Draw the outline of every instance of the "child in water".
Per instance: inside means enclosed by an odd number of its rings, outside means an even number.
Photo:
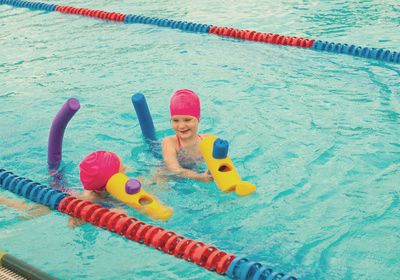
[[[171,125],[176,134],[163,139],[162,144],[162,155],[167,169],[176,176],[188,178],[203,182],[209,182],[213,180],[212,175],[207,171],[203,173],[199,173],[192,169],[200,164],[203,160],[199,144],[207,134],[198,134],[198,129],[200,118],[200,101],[198,96],[192,91],[188,89],[180,89],[173,94],[170,101]]]
[[[101,204],[108,197],[105,189],[107,182],[113,175],[120,172],[125,173],[126,169],[119,157],[114,152],[100,151],[93,152],[84,158],[79,166],[80,172],[80,177],[84,190],[82,194],[77,196],[77,198]],[[70,218],[68,222],[68,226],[75,227],[86,222],[78,218]],[[111,211],[122,213],[126,213],[123,209],[112,208]]]

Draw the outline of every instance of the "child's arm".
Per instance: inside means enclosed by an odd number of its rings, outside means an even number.
[[[82,200],[86,200],[91,202],[95,202],[98,198],[95,192],[91,191],[84,190],[84,191],[82,194],[76,195],[77,198]],[[84,220],[76,217],[70,217],[67,223],[68,227],[73,228],[74,228],[81,225],[86,223]]]
[[[86,190],[80,195],[75,196],[79,199],[86,200],[94,203],[99,201],[103,199],[103,197],[99,194],[93,191],[90,191]],[[68,227],[74,228],[81,225],[87,223],[82,219],[74,217],[70,217],[67,223]],[[118,208],[111,208],[110,211],[116,212],[121,214],[125,214],[126,212],[125,210]]]
[[[32,209],[30,208],[32,207],[22,201],[17,199],[10,199],[0,196],[0,204],[2,204],[9,207],[15,209],[13,210],[26,211]]]
[[[0,204],[2,204],[9,207],[19,211],[26,211],[26,212],[29,216],[23,218],[28,219],[35,217],[41,216],[47,214],[51,212],[49,208],[39,204],[29,204],[21,200],[17,199],[10,199],[0,196]]]
[[[32,218],[41,216],[46,215],[51,212],[50,208],[46,207],[42,205],[36,205],[38,206],[33,206],[27,213],[30,215],[24,219],[30,219]]]
[[[172,138],[164,138],[162,144],[162,152],[164,161],[167,169],[175,175],[179,177],[183,177],[192,179],[203,182],[208,182],[212,181],[212,175],[207,171],[200,174],[195,171],[181,167],[179,163],[177,158],[177,154],[175,149],[175,145],[171,139]]]

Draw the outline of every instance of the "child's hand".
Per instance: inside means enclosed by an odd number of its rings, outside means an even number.
[[[81,225],[86,223],[83,219],[72,217],[68,220],[67,226],[68,224],[68,227],[73,228],[74,228]]]
[[[209,182],[213,181],[213,178],[210,172],[209,171],[208,169],[207,171],[203,172],[205,173],[199,174],[200,175],[198,180],[202,182],[208,183]]]
[[[51,212],[50,208],[46,207],[42,205],[37,205],[39,206],[31,207],[33,208],[29,210],[28,213],[31,217],[37,217],[41,216],[46,215]]]

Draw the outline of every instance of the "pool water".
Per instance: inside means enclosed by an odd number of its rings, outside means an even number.
[[[398,65],[348,56],[295,48],[234,40],[205,34],[195,34],[147,25],[127,25],[79,16],[43,12],[0,5],[0,167],[44,184],[52,183],[47,168],[47,139],[52,119],[63,103],[70,97],[78,98],[82,107],[68,125],[63,144],[62,185],[79,190],[78,164],[85,155],[95,150],[104,149],[115,151],[130,168],[127,175],[151,178],[159,163],[151,154],[143,140],[130,98],[133,93],[141,92],[146,96],[159,138],[172,133],[169,121],[169,97],[175,89],[188,88],[198,92],[202,102],[201,132],[217,135],[230,142],[230,155],[243,179],[256,183],[258,192],[246,197],[220,193],[216,185],[183,180],[146,188],[175,210],[173,218],[166,223],[153,221],[131,209],[127,213],[145,221],[215,246],[224,251],[249,258],[303,279],[395,279],[400,277],[400,69]],[[175,1],[77,1],[52,1],[56,4],[144,15],[299,36],[399,51],[400,5],[395,1],[278,1],[267,3],[251,0],[234,4],[228,0],[191,3]],[[57,212],[28,221],[20,218],[21,213],[0,206],[0,247],[16,256],[61,279],[223,279],[216,274],[189,263],[88,225],[73,229],[66,227],[67,217]],[[0,191],[0,195],[15,199],[12,193]]]

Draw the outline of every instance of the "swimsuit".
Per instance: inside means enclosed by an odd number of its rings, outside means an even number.
[[[177,142],[178,144],[176,148],[178,162],[183,168],[190,169],[198,169],[203,161],[202,157],[197,158],[193,158],[193,157],[189,155],[183,146],[178,136],[176,136],[177,138]],[[203,139],[201,135],[197,135],[201,141]]]

